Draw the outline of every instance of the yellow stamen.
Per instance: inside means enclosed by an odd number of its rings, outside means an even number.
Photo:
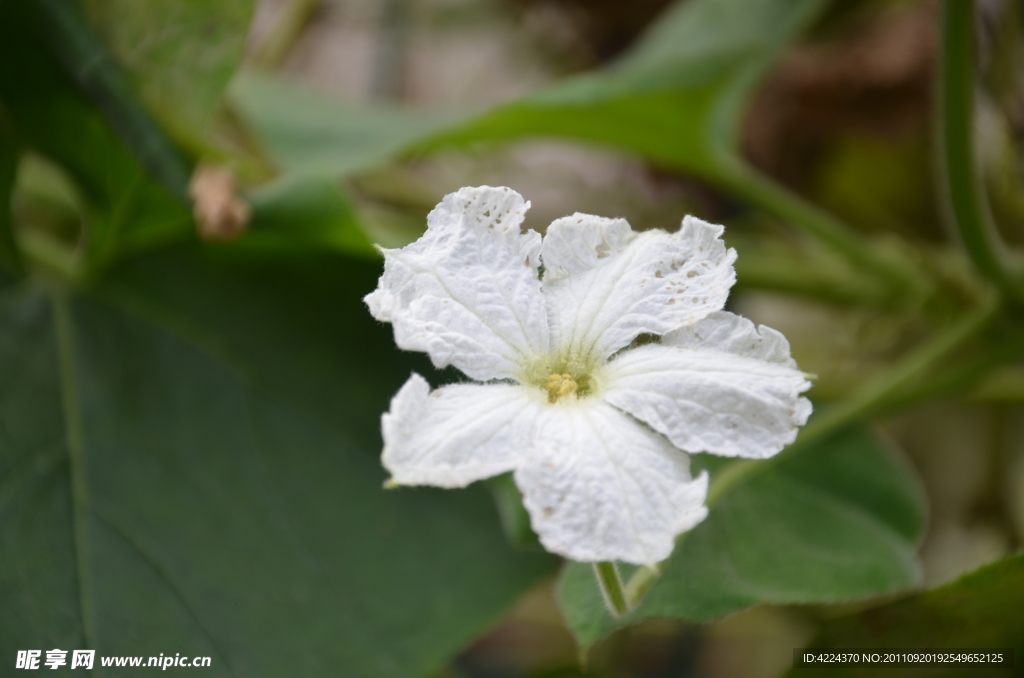
[[[578,383],[568,374],[558,374],[557,373],[549,376],[545,387],[548,391],[550,403],[554,403],[561,398],[572,395],[574,398],[578,390]]]

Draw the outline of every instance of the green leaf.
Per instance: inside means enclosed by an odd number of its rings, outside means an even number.
[[[149,0],[143,3],[132,0],[84,0],[84,8],[106,44],[129,73],[132,86],[147,107],[173,135],[183,140],[200,143],[206,141],[225,88],[241,61],[254,6],[253,0],[207,0],[203,2],[182,2],[178,0]]]
[[[58,59],[66,72],[104,115],[113,131],[140,163],[170,191],[181,199],[185,198],[190,169],[181,156],[132,95],[123,74],[89,23],[76,0],[40,0],[35,6],[31,17],[33,26],[38,34],[36,39]]]
[[[821,0],[698,0],[674,5],[624,58],[602,71],[579,76],[500,108],[422,143],[424,148],[489,139],[498,140],[537,135],[568,137],[608,144],[630,150],[669,166],[685,169],[714,179],[726,172],[736,153],[738,124],[753,86],[779,50],[800,32],[827,3]]]
[[[46,39],[29,3],[5,3],[0,9],[0,95],[18,141],[55,161],[73,178],[88,207],[85,249],[88,266],[96,268],[126,253],[140,251],[189,236],[193,230],[192,218],[186,206],[174,192],[158,181],[140,164],[138,157],[126,148],[104,117],[69,78],[54,56],[46,50]]]
[[[93,289],[95,294],[175,332],[231,366],[247,380],[327,426],[360,433],[369,454],[380,454],[379,417],[411,371],[432,374],[430,363],[423,355],[396,351],[390,328],[372,319],[361,299],[374,289],[382,268],[379,260],[344,257],[335,252],[288,249],[270,255],[237,242],[218,245],[185,244],[157,251],[118,264]]]
[[[929,669],[929,675],[999,676],[1020,675],[1020,664],[1024,646],[1024,555],[1019,554],[983,567],[947,585],[863,612],[826,622],[811,647],[823,650],[835,647],[863,647],[875,649],[903,647],[936,648],[1014,648],[1018,669],[990,666],[984,668],[957,666]],[[920,668],[908,666],[878,666],[871,669],[872,676],[922,676]],[[864,675],[864,668],[835,665],[829,676]],[[801,675],[805,672],[794,671],[789,675]]]
[[[349,105],[326,96],[316,94],[271,76],[250,71],[242,73],[231,86],[230,98],[243,117],[254,129],[272,157],[286,171],[323,173],[339,176],[382,163],[412,142],[451,124],[465,116],[454,113],[408,110],[385,106]]]
[[[734,160],[737,128],[752,86],[778,51],[818,14],[826,0],[699,0],[675,4],[631,52],[608,69],[575,77],[457,125],[454,117],[430,117],[392,109],[362,110],[296,91],[265,77],[246,75],[235,84],[233,98],[274,156],[287,169],[317,168],[343,174],[403,150],[428,150],[442,146],[540,135],[567,137],[608,144],[634,151],[664,164],[719,178]]]
[[[251,192],[246,196],[253,209],[253,219],[248,229],[236,244],[241,246],[258,248],[270,251],[299,248],[323,248],[378,259],[378,255],[360,226],[352,206],[335,179],[325,175],[286,175]]]
[[[522,592],[552,570],[553,559],[545,554],[514,551],[504,540],[494,505],[483,486],[459,491],[381,489],[385,474],[379,463],[379,415],[410,366],[370,317],[343,315],[360,304],[358,281],[371,282],[378,266],[336,256],[329,262],[336,275],[322,292],[303,289],[301,277],[268,301],[263,295],[292,273],[263,262],[260,279],[233,280],[231,269],[198,305],[221,304],[225,328],[242,318],[261,318],[263,331],[251,340],[269,351],[254,354],[276,364],[267,371],[280,376],[297,366],[296,384],[306,375],[309,344],[303,334],[311,326],[290,327],[287,305],[320,313],[325,329],[347,326],[332,350],[342,357],[319,366],[330,375],[315,393],[334,416],[326,424],[305,412],[300,398],[280,397],[241,363],[231,364],[175,327],[145,319],[107,301],[56,291],[28,290],[0,301],[0,553],[0,655],[8,657],[24,647],[95,648],[100,655],[211,655],[210,675],[281,676],[426,676],[505,613]],[[194,270],[169,265],[166,285],[187,284]],[[231,337],[252,331],[243,325]],[[238,354],[254,356],[250,345]]]
[[[818,603],[835,602],[891,593],[915,585],[921,578],[914,547],[924,528],[925,512],[922,495],[910,469],[873,435],[857,428],[806,449],[739,486],[713,506],[707,519],[683,538],[663,568],[663,573],[632,614],[618,620],[607,613],[589,565],[576,563],[566,566],[557,593],[568,623],[583,650],[615,629],[647,617],[669,617],[702,622],[759,603]]]

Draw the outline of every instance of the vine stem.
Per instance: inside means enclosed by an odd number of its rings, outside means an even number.
[[[942,20],[942,44],[939,73],[939,98],[938,115],[941,179],[948,215],[959,233],[968,255],[978,270],[1015,301],[1024,303],[1024,279],[1021,274],[1021,261],[1003,242],[991,215],[977,168],[974,127],[976,54],[975,49],[975,3],[971,0],[947,0],[943,3]]]

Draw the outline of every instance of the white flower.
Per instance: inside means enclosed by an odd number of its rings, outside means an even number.
[[[704,519],[707,476],[691,477],[687,452],[754,458],[770,457],[792,441],[810,413],[810,403],[799,395],[810,386],[791,358],[788,343],[780,333],[722,310],[735,277],[735,253],[720,238],[724,228],[687,216],[679,232],[633,232],[627,221],[579,214],[553,221],[545,235],[519,229],[529,204],[509,188],[479,187],[451,193],[429,214],[426,234],[407,247],[383,251],[386,265],[377,290],[364,299],[377,320],[393,323],[396,342],[403,349],[427,352],[437,367],[454,366],[479,383],[452,384],[432,391],[423,377],[413,373],[383,416],[383,462],[396,484],[457,487],[512,470],[534,528],[546,548],[576,561],[620,561],[648,565],[670,555],[676,535]]]

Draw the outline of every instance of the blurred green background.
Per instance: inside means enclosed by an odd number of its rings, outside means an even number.
[[[1014,647],[1018,668],[987,668],[984,675],[1024,675],[1024,476],[1024,277],[1016,248],[1024,244],[1024,6],[1014,0],[634,0],[0,0],[0,675],[13,675],[17,649],[96,649],[99,655],[209,655],[210,669],[170,669],[198,675],[495,678],[846,675],[837,669],[792,669],[793,647]],[[373,321],[361,303],[382,270],[372,243],[400,247],[421,234],[427,213],[447,192],[482,184],[511,186],[534,204],[524,226],[542,231],[551,220],[576,211],[627,218],[635,229],[675,228],[688,212],[726,226],[725,240],[740,253],[730,309],[783,331],[801,368],[818,375],[811,393],[817,412],[794,447],[772,462],[693,461],[712,472],[712,516],[683,540],[638,608],[624,620],[607,614],[587,566],[564,563],[538,549],[508,477],[460,490],[381,489],[379,416],[412,369],[437,384],[461,378],[395,348],[388,328]],[[977,675],[975,667],[850,669],[851,675]],[[95,668],[95,675],[133,675],[132,670]]]

